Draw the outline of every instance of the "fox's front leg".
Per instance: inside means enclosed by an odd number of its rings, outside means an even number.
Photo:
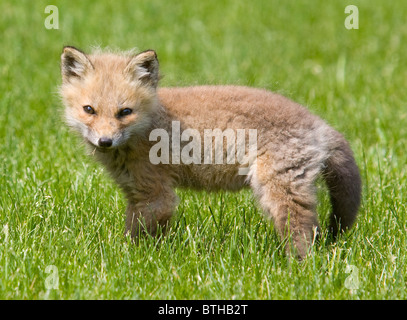
[[[125,234],[130,233],[133,239],[138,237],[146,232],[154,236],[156,235],[158,227],[166,228],[177,204],[177,197],[174,191],[172,190],[163,192],[156,197],[148,197],[148,199],[140,199],[140,197],[130,198],[126,210],[126,225]]]

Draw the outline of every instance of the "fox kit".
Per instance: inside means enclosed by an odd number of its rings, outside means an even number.
[[[123,191],[128,201],[126,212],[126,232],[135,238],[145,231],[155,236],[158,226],[166,227],[177,205],[176,186],[207,190],[237,190],[243,187],[251,187],[266,216],[272,219],[276,229],[282,238],[288,237],[290,241],[287,250],[301,259],[305,257],[319,227],[316,211],[316,194],[315,181],[320,175],[324,178],[330,193],[332,212],[330,219],[330,229],[334,235],[351,227],[355,220],[360,203],[361,189],[360,175],[351,150],[344,137],[302,106],[280,95],[264,90],[238,86],[203,86],[179,88],[157,88],[159,77],[159,65],[155,51],[149,50],[135,55],[123,53],[97,52],[88,55],[73,47],[64,47],[61,59],[62,84],[60,91],[64,103],[67,124],[78,131],[95,156],[107,169]],[[229,130],[256,129],[256,156],[249,161],[212,162],[198,151],[205,149],[205,134],[207,129]],[[173,140],[156,155],[170,161],[157,161],[151,157],[153,149],[157,147],[157,129],[168,134],[160,137],[175,138],[174,123],[184,130],[191,128],[189,137],[198,143],[197,153],[191,161],[180,161],[179,152],[190,141],[182,133],[181,145],[177,147]],[[224,146],[219,149],[211,146],[212,150],[226,156],[230,148]],[[247,169],[247,174],[238,174],[241,168]],[[244,146],[248,148],[248,142],[244,140]]]

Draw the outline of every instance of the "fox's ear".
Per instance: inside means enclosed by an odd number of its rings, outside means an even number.
[[[139,81],[150,86],[157,87],[159,79],[159,64],[155,50],[148,50],[138,54],[130,59],[129,63],[128,63],[124,72],[133,80]]]
[[[90,70],[94,68],[92,64],[86,55],[81,51],[75,48],[70,46],[66,46],[63,50],[61,57],[61,71],[63,82],[69,82],[72,78],[81,79],[86,75],[86,73]]]

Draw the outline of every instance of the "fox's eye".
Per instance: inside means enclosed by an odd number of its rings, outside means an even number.
[[[133,112],[133,110],[129,108],[125,108],[121,110],[120,110],[118,114],[119,117],[121,117],[129,115]]]
[[[95,114],[95,110],[89,105],[87,105],[83,107],[84,111],[89,114]]]

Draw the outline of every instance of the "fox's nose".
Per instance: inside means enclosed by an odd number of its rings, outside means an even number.
[[[102,137],[98,140],[98,144],[100,147],[104,147],[106,148],[111,147],[113,143],[112,139],[106,137]]]

